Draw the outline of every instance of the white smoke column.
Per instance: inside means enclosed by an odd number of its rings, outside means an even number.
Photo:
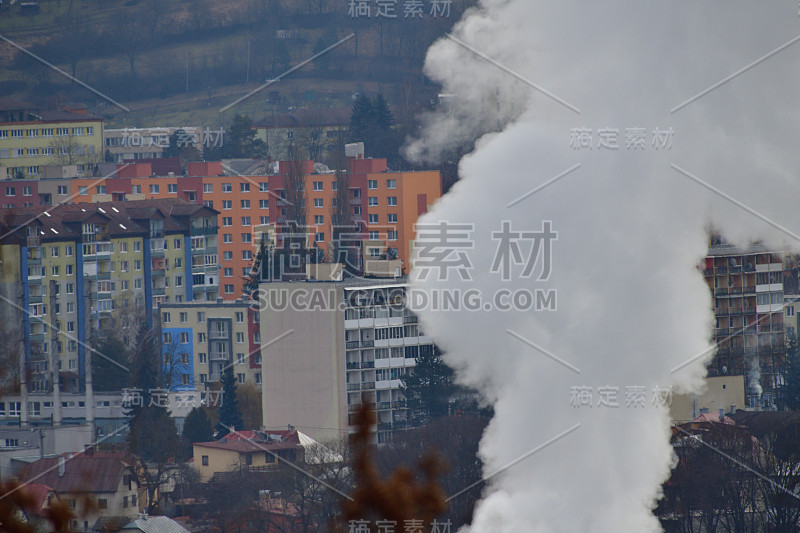
[[[479,288],[486,299],[502,288],[557,289],[557,312],[422,312],[423,327],[437,339],[464,383],[480,387],[497,412],[481,443],[481,455],[489,475],[579,423],[580,427],[491,479],[471,530],[475,532],[648,532],[661,530],[651,511],[672,465],[668,412],[651,404],[654,387],[674,386],[683,392],[702,390],[712,327],[711,297],[698,266],[707,251],[706,225],[712,220],[728,239],[743,245],[756,236],[781,247],[799,244],[763,217],[799,234],[797,139],[800,43],[784,49],[675,112],[677,106],[800,34],[796,4],[734,1],[672,2],[553,2],[487,0],[456,26],[453,36],[580,110],[579,115],[450,39],[443,39],[428,52],[426,73],[443,83],[443,92],[456,94],[463,109],[447,122],[432,121],[427,134],[408,151],[423,158],[451,145],[453,136],[491,130],[491,110],[483,108],[498,88],[507,101],[500,105],[517,113],[501,133],[485,135],[459,169],[463,179],[422,221],[474,224],[471,281],[461,281],[453,269],[445,281],[418,281],[415,286],[425,291]],[[549,281],[520,280],[521,265],[510,283],[489,272],[497,243],[490,237],[508,219],[514,230],[540,230],[543,220],[552,220],[558,239],[553,248],[553,270]],[[581,127],[592,128],[594,149],[570,149],[570,130]],[[618,128],[620,150],[598,150],[598,128]],[[593,408],[571,406],[571,386],[593,386]],[[638,127],[648,131],[645,150],[625,149],[625,129]],[[618,408],[598,407],[597,387],[619,386]],[[646,386],[646,406],[625,408],[627,386]],[[672,148],[657,150],[651,143],[652,129],[674,129]],[[509,203],[576,165],[581,167],[510,207]],[[520,336],[580,370],[580,375],[520,340]],[[712,185],[747,207],[738,206],[699,184],[697,179]]]

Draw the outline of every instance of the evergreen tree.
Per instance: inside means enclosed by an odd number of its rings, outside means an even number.
[[[262,236],[258,252],[254,258],[252,267],[249,275],[245,279],[244,290],[245,294],[251,295],[257,290],[263,274],[264,279],[272,279],[270,269],[272,262],[270,261],[272,253],[268,244],[268,239],[264,234]]]
[[[228,434],[231,429],[239,430],[243,428],[243,422],[241,413],[239,409],[236,390],[236,380],[234,376],[232,366],[228,366],[223,373],[222,380],[223,388],[222,403],[219,409],[219,421],[215,427],[216,432],[215,438],[220,438]]]
[[[148,465],[138,473],[140,484],[147,487],[148,495],[148,512],[152,514],[157,510],[159,487],[166,482],[168,471],[174,466],[179,445],[177,428],[162,400],[161,392],[156,389],[163,389],[160,368],[161,357],[159,351],[159,346],[152,331],[142,324],[139,331],[138,342],[133,351],[132,364],[133,386],[140,391],[142,401],[128,407],[125,414],[130,416],[128,442],[129,451],[138,456]]]
[[[92,358],[92,378],[94,390],[98,392],[103,391],[118,391],[128,386],[130,375],[127,368],[130,364],[126,347],[120,339],[111,337],[104,340],[94,351]]]
[[[212,440],[214,435],[214,429],[204,408],[193,408],[187,416],[184,422],[183,431],[181,438],[187,451],[185,456],[190,457],[192,454],[192,444],[199,442],[207,442]]]
[[[421,351],[417,357],[414,369],[404,376],[401,388],[413,417],[420,418],[429,421],[448,414],[450,402],[457,388],[453,383],[454,371],[442,361],[439,349],[435,347],[431,350]]]
[[[232,123],[224,133],[221,147],[206,147],[204,150],[204,156],[206,160],[210,160],[228,158],[251,158],[266,159],[267,149],[265,143],[260,139],[255,138],[256,132],[252,127],[253,123],[250,117],[245,115],[237,114],[234,118]]]
[[[359,95],[353,106],[351,117],[349,132],[350,142],[368,142],[371,138],[373,130],[374,119],[373,106],[372,101],[365,95]]]
[[[795,335],[791,335],[787,346],[783,376],[783,384],[780,391],[781,395],[780,400],[784,408],[791,410],[796,410],[800,409],[800,343]]]

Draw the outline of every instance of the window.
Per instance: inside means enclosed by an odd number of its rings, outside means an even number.
[[[387,189],[395,189],[397,188],[396,179],[387,179],[386,184]]]
[[[315,242],[324,242],[324,235],[326,235],[322,232],[319,232],[315,234]]]
[[[252,260],[252,251],[250,250],[243,250],[242,253],[242,259],[245,260],[249,261]]]
[[[397,197],[395,196],[390,196],[388,197],[387,198],[387,205],[392,206],[397,206]]]
[[[23,189],[23,195],[26,196],[32,196],[33,194],[33,188],[30,186],[24,186]]]
[[[141,289],[143,285],[143,282],[142,278],[136,278],[138,279],[134,279],[134,288],[137,289]]]
[[[168,189],[168,193],[175,194],[177,194],[177,184],[169,184],[167,185]]]
[[[314,181],[313,184],[313,190],[316,191],[322,191],[323,189],[323,182],[321,181]]]
[[[73,135],[76,136],[83,136],[84,132],[84,128],[82,127],[77,127],[73,128]]]
[[[223,225],[224,227],[228,227],[232,226],[232,217],[223,217]]]
[[[181,324],[182,323],[186,323],[188,320],[188,313],[186,312],[180,312],[179,316]]]
[[[51,256],[54,257],[58,257],[59,255],[59,248],[58,246],[55,246],[51,247]]]
[[[142,269],[142,261],[140,260],[134,260],[134,270],[139,271],[143,270]]]
[[[66,283],[66,294],[74,294],[74,285],[75,284],[67,282],[69,283]],[[68,312],[70,309],[70,307],[68,303]]]
[[[360,215],[361,213],[361,207],[359,206],[354,206],[353,209],[353,214],[356,215]]]
[[[233,242],[232,235],[233,234],[223,234],[223,242],[226,243],[231,243]]]
[[[249,233],[242,233],[241,235],[242,243],[251,243],[252,241],[252,235]]]
[[[369,234],[369,239],[372,240],[379,240],[379,232],[377,231],[370,231]]]
[[[250,217],[248,216],[244,217],[241,217],[241,225],[244,226],[250,226]]]
[[[390,213],[387,215],[388,223],[397,223],[397,214],[395,213]]]
[[[180,335],[180,340],[181,344],[188,344],[190,340],[189,339],[189,333],[187,332],[181,332]]]
[[[59,266],[55,265],[57,266],[52,266],[51,272],[52,270],[52,276],[59,276],[60,269]]]
[[[198,343],[205,343],[206,341],[206,333],[204,332],[199,332],[198,335]]]
[[[101,509],[107,509],[108,507],[108,500],[104,498],[98,498],[97,503],[98,501],[98,508]],[[127,504],[127,497],[125,503]]]
[[[324,223],[324,216],[322,215],[314,215],[314,224],[317,225],[323,225]]]
[[[241,208],[244,209],[249,209],[250,207],[250,200],[248,199],[242,199],[241,202]]]
[[[135,241],[134,244],[134,252],[137,252],[141,251],[141,241]]]
[[[223,183],[222,186],[222,192],[224,193],[228,193],[232,192],[232,188],[231,183]]]
[[[181,268],[182,266],[182,262],[181,258],[175,258],[174,260],[174,264],[175,268]]]
[[[157,184],[150,184],[149,187],[149,192],[152,194],[158,194],[159,192],[159,185]]]
[[[208,183],[204,183],[203,186],[203,193],[213,193],[213,184]]]
[[[226,277],[233,277],[233,268],[224,268],[224,271],[223,276]]]
[[[88,127],[86,127],[86,135],[88,136],[92,136],[94,133],[93,134],[94,128],[90,126]]]
[[[162,316],[162,321],[165,323],[169,323],[170,321],[170,313],[168,312],[164,312]]]
[[[197,311],[197,321],[200,322],[204,322],[205,320],[205,312],[203,312],[199,311],[198,313]]]
[[[268,192],[269,188],[268,187],[268,182],[260,182],[259,185],[259,192]]]
[[[202,455],[201,458],[202,466],[209,466],[209,456],[207,455]]]
[[[376,190],[377,188],[377,180],[368,180],[368,189],[371,190]]]
[[[388,233],[387,239],[391,241],[396,241],[398,238],[398,232],[395,230],[389,230]]]
[[[59,185],[57,189],[57,194],[60,195],[67,195],[68,193],[68,187],[64,185]]]
[[[242,312],[236,312],[235,315],[235,319],[237,323],[243,323],[244,321],[244,313]]]
[[[262,381],[261,373],[256,373],[254,377],[255,377],[255,382],[257,385],[261,385]]]
[[[183,286],[182,281],[182,276],[176,276],[175,279],[175,287],[179,287]]]
[[[69,276],[73,275],[73,265],[69,264],[70,265],[66,265],[66,275]]]
[[[237,373],[237,382],[240,384],[244,384],[245,382],[245,374],[241,373]]]
[[[259,200],[259,208],[262,209],[268,209],[269,207],[269,200],[267,199],[263,199]]]
[[[260,216],[259,220],[261,225],[269,224],[269,216]]]
[[[207,364],[207,354],[202,352],[199,352],[198,355],[198,359],[199,363],[203,364]]]
[[[225,294],[233,294],[234,292],[234,286],[231,284],[227,284],[224,286],[224,290]]]
[[[250,192],[250,183],[246,182],[241,182],[240,185],[240,192]]]
[[[83,195],[84,196],[88,195],[88,187],[86,186],[80,186],[78,187],[79,191],[79,195]]]
[[[232,201],[230,200],[223,200],[222,205],[223,210],[228,210],[232,209]]]
[[[378,223],[379,219],[379,218],[378,214],[369,214],[368,217],[368,222],[372,224],[374,224]]]
[[[245,354],[243,353],[238,353],[236,354],[237,360],[237,364],[245,364]]]
[[[317,208],[322,208],[323,206],[323,199],[321,198],[315,198],[314,201],[314,207]]]
[[[233,258],[233,252],[231,251],[223,251],[223,260],[232,260]]]

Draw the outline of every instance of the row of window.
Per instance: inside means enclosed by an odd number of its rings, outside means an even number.
[[[240,312],[235,312],[235,323],[244,323],[244,311]],[[167,323],[171,323],[171,312],[162,312],[162,322]],[[179,312],[179,321],[182,323],[188,323],[188,312]],[[205,321],[205,312],[199,311],[197,313],[197,321],[201,323]]]
[[[188,344],[190,341],[190,336],[189,332],[179,332],[179,336],[175,340],[182,344]],[[163,332],[163,340],[164,344],[171,344],[173,340],[172,332]],[[242,332],[236,332],[236,338],[235,342],[242,345],[245,341],[245,334]],[[207,336],[205,332],[198,332],[197,336],[198,338],[197,343],[207,343]],[[217,350],[223,354],[226,350],[224,342],[218,342]],[[255,336],[254,341],[255,343]]]
[[[0,130],[0,139],[13,138],[47,138],[55,136],[70,136],[70,128],[65,127],[59,128],[34,128],[24,129]],[[72,127],[71,136],[90,136],[94,135],[94,126],[86,127]]]

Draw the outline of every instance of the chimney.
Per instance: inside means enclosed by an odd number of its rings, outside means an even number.
[[[60,456],[58,462],[58,473],[59,477],[63,477],[65,473],[65,458],[62,456]]]
[[[719,421],[722,422],[724,421],[724,408],[719,408]]]

